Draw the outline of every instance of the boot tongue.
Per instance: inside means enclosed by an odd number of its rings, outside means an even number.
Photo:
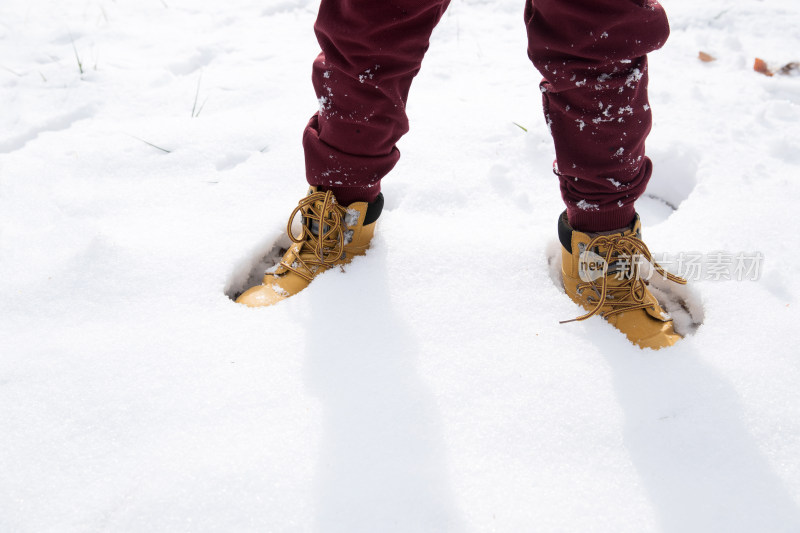
[[[609,248],[608,244],[598,244],[588,249],[588,242],[579,242],[580,258],[579,269],[581,273],[580,276],[583,281],[595,281],[601,278],[605,272],[609,282],[615,285],[627,280],[631,279],[633,262],[638,258],[629,255],[622,251],[617,250],[606,260]]]
[[[630,262],[637,260],[634,258],[625,258],[619,257],[609,263],[607,271],[608,275],[613,277],[611,279],[619,279],[620,281],[632,279],[633,271]]]
[[[317,220],[313,219],[307,219],[309,220],[305,221],[307,226],[312,234],[316,237],[318,238],[319,236],[319,223]],[[329,229],[326,225],[326,230]]]
[[[305,222],[311,233],[317,238],[319,238],[319,223],[316,219],[311,219]],[[325,223],[324,228],[324,232],[327,233],[331,230],[331,226]],[[353,232],[348,232],[351,234]]]
[[[300,257],[307,261],[309,260],[314,261],[319,259],[316,248],[317,244],[316,242],[311,242],[305,241],[298,251]],[[321,238],[320,233],[320,221],[316,218],[302,216],[302,224],[307,227],[309,231],[317,242]],[[329,221],[325,219],[325,223],[322,225],[323,231],[322,233],[329,236],[333,226],[328,223]],[[326,246],[324,250],[326,251],[333,250]],[[345,237],[345,244],[349,243]]]
[[[357,224],[360,216],[360,212],[352,209],[348,209],[345,216],[344,221],[345,227],[348,228]],[[315,237],[319,237],[319,222],[315,219],[307,219],[303,216],[303,222]],[[331,229],[327,223],[324,227],[324,231],[327,232]]]
[[[306,226],[309,230],[315,237],[319,238],[320,230],[320,224],[318,219],[313,217],[309,217],[304,215],[302,218],[302,224]],[[324,226],[324,232],[330,231],[330,227],[327,223]],[[319,204],[315,204],[315,208],[321,210],[321,204],[317,203]],[[324,213],[322,216],[324,217]]]
[[[358,210],[348,209],[345,214],[344,221],[345,231],[343,237],[346,245],[352,241],[353,234],[353,230],[347,229],[357,224],[361,213]],[[317,239],[320,235],[319,229],[320,227],[319,221],[316,219],[303,217],[302,222]],[[331,229],[330,224],[324,224],[324,233],[328,233]]]
[[[306,226],[315,237],[319,238],[320,230],[320,224],[318,219],[314,217],[309,217],[304,214],[302,217],[302,224]],[[322,213],[323,203],[324,202],[318,201],[314,203],[314,208],[320,215],[323,219],[327,218],[328,213]],[[324,226],[324,233],[330,232],[331,226],[327,222]],[[334,202],[331,206],[337,205]]]
[[[613,255],[608,265],[607,272],[611,279],[622,281],[631,279],[633,273],[632,262],[641,260],[635,256],[628,256],[623,253],[621,254]],[[629,226],[615,230],[599,232],[587,233],[589,240],[599,236],[610,236],[614,235],[631,236],[641,239],[641,226],[637,215]],[[597,247],[591,251],[597,254],[604,259],[607,252],[607,247]]]

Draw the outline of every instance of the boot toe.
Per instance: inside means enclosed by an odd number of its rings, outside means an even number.
[[[253,287],[244,292],[236,299],[236,303],[242,304],[251,307],[263,307],[273,305],[287,298],[290,294],[278,286],[277,284],[273,283]]]
[[[618,323],[614,326],[622,331],[631,342],[641,348],[649,348],[655,350],[672,346],[678,342],[682,337],[675,333],[671,320],[662,321],[656,320],[645,313],[640,311],[643,316],[638,317],[634,320],[622,320],[623,324]]]
[[[680,336],[674,333],[663,332],[650,337],[636,339],[629,336],[628,337],[630,341],[641,348],[649,348],[655,350],[672,346],[678,342],[681,338]]]

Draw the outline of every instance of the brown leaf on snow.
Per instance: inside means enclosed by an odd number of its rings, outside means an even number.
[[[759,58],[756,58],[753,67],[754,71],[761,73],[768,76],[773,76],[773,72],[769,69],[765,61]]]
[[[716,60],[716,58],[705,52],[701,51],[700,51],[698,55],[698,57],[701,61],[706,62],[712,62]]]

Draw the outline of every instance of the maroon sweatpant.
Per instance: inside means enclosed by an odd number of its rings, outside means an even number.
[[[546,120],[554,139],[561,190],[572,226],[583,231],[603,231],[623,227],[633,219],[635,200],[643,193],[652,171],[651,161],[645,155],[645,140],[652,124],[647,95],[647,53],[663,46],[670,32],[666,16],[657,0],[526,0],[525,21],[528,33],[528,56],[544,77],[541,86]],[[342,204],[376,198],[382,178],[393,168],[400,156],[395,143],[409,130],[405,107],[410,87],[428,47],[430,35],[450,0],[322,0],[315,29],[322,51],[314,63],[312,79],[321,106],[307,126],[303,139],[308,183],[333,190]]]

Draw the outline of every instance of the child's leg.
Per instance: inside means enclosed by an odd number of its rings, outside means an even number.
[[[546,119],[554,139],[562,196],[566,204],[570,226],[581,231],[605,231],[624,227],[634,219],[634,201],[644,192],[652,171],[652,164],[645,154],[645,140],[651,128],[651,116],[647,93],[648,72],[646,54],[661,47],[669,35],[668,21],[662,7],[654,0],[528,0],[525,16],[529,39],[528,55],[545,78],[541,85]]]
[[[319,112],[312,117],[304,133],[303,141],[308,182],[325,190],[332,190],[341,204],[375,200],[380,190],[380,181],[394,166],[399,158],[396,142],[409,130],[405,107],[410,86],[428,47],[430,35],[447,7],[450,0],[322,0],[315,29],[322,52],[314,62],[312,79],[320,104]]]

